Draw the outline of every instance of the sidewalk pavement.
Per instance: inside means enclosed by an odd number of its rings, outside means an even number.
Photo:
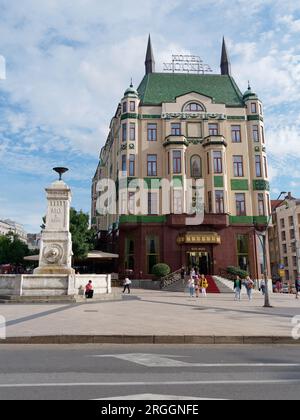
[[[0,315],[6,319],[6,327],[7,341],[0,339],[0,343],[34,343],[38,344],[73,343],[149,343],[171,344],[198,343],[208,344],[278,343],[291,343],[300,344],[300,340],[292,340],[292,318],[300,315],[300,300],[297,301],[293,295],[271,295],[272,309],[263,308],[264,301],[262,296],[256,294],[250,303],[245,295],[241,302],[234,302],[234,295],[223,294],[217,295],[210,295],[206,298],[189,298],[188,294],[159,291],[133,290],[130,296],[125,295],[123,300],[112,302],[92,302],[74,305],[51,304],[47,305],[0,305]]]

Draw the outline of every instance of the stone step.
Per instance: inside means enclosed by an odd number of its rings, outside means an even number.
[[[232,294],[234,293],[233,288],[233,282],[230,281],[222,278],[220,277],[215,276],[213,277],[216,284],[219,289],[221,294]]]
[[[100,295],[95,295],[93,299],[87,299],[82,296],[34,296],[36,297],[28,296],[0,296],[0,304],[76,304],[85,303],[87,304],[104,301],[119,301],[123,300],[124,296],[123,295],[112,293],[114,294]]]

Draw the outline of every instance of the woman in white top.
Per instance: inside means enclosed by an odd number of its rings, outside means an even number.
[[[195,292],[195,282],[194,278],[190,278],[188,284],[189,289],[190,293],[190,297],[192,297],[193,299]]]

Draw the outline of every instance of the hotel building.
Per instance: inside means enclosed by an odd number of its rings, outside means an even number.
[[[243,95],[232,76],[231,66],[226,45],[223,39],[220,74],[160,73],[155,72],[155,61],[150,37],[149,39],[145,64],[145,75],[137,90],[131,85],[125,92],[111,121],[108,139],[101,152],[99,164],[93,181],[92,192],[92,223],[102,237],[108,241],[120,255],[119,266],[120,274],[132,269],[136,278],[152,278],[152,267],[157,263],[167,263],[174,272],[182,267],[198,266],[201,273],[218,275],[230,265],[249,270],[254,279],[262,276],[261,251],[255,233],[255,225],[266,225],[270,214],[270,203],[267,160],[264,127],[263,104],[250,87]],[[202,224],[187,224],[188,204],[186,190],[187,180],[203,180],[205,188],[205,216]],[[151,185],[151,191],[147,193],[147,209],[145,214],[135,214],[136,191],[129,189],[125,209],[121,202],[124,198],[121,192],[120,174],[128,177],[127,183],[141,178],[146,185]],[[97,182],[106,178],[114,180],[117,186],[116,198],[117,208],[115,214],[101,215],[96,205],[102,192],[97,192]],[[165,178],[173,184],[170,192],[171,210],[166,214],[162,208],[163,190],[160,183]]]

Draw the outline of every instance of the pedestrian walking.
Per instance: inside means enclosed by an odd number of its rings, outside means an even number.
[[[245,284],[247,291],[247,293],[249,301],[253,300],[252,299],[252,295],[254,287],[254,281],[248,276],[246,279]]]
[[[92,299],[94,295],[94,290],[93,286],[92,281],[88,281],[90,282],[86,285],[85,290],[85,297],[88,299]]]
[[[184,286],[185,283],[185,275],[186,273],[184,265],[181,269],[181,279]]]
[[[207,297],[207,290],[209,286],[209,284],[205,276],[203,275],[201,275],[201,279],[200,284],[202,296]]]
[[[265,296],[266,292],[266,284],[264,279],[262,279],[260,283],[260,290],[263,296]]]
[[[199,276],[196,276],[195,281],[195,288],[196,298],[199,298],[200,296],[200,280]]]
[[[124,286],[123,295],[126,291],[127,289],[129,295],[131,293],[131,291],[130,287],[132,283],[130,279],[128,278],[126,278],[124,282]]]
[[[191,277],[188,282],[188,285],[191,299],[192,298],[194,298],[195,292],[195,282],[194,278]]]
[[[242,283],[241,277],[237,276],[235,281],[234,282],[235,299],[235,301],[240,301],[241,299]]]
[[[295,284],[296,292],[296,299],[299,299],[300,287],[300,277],[297,277]]]

